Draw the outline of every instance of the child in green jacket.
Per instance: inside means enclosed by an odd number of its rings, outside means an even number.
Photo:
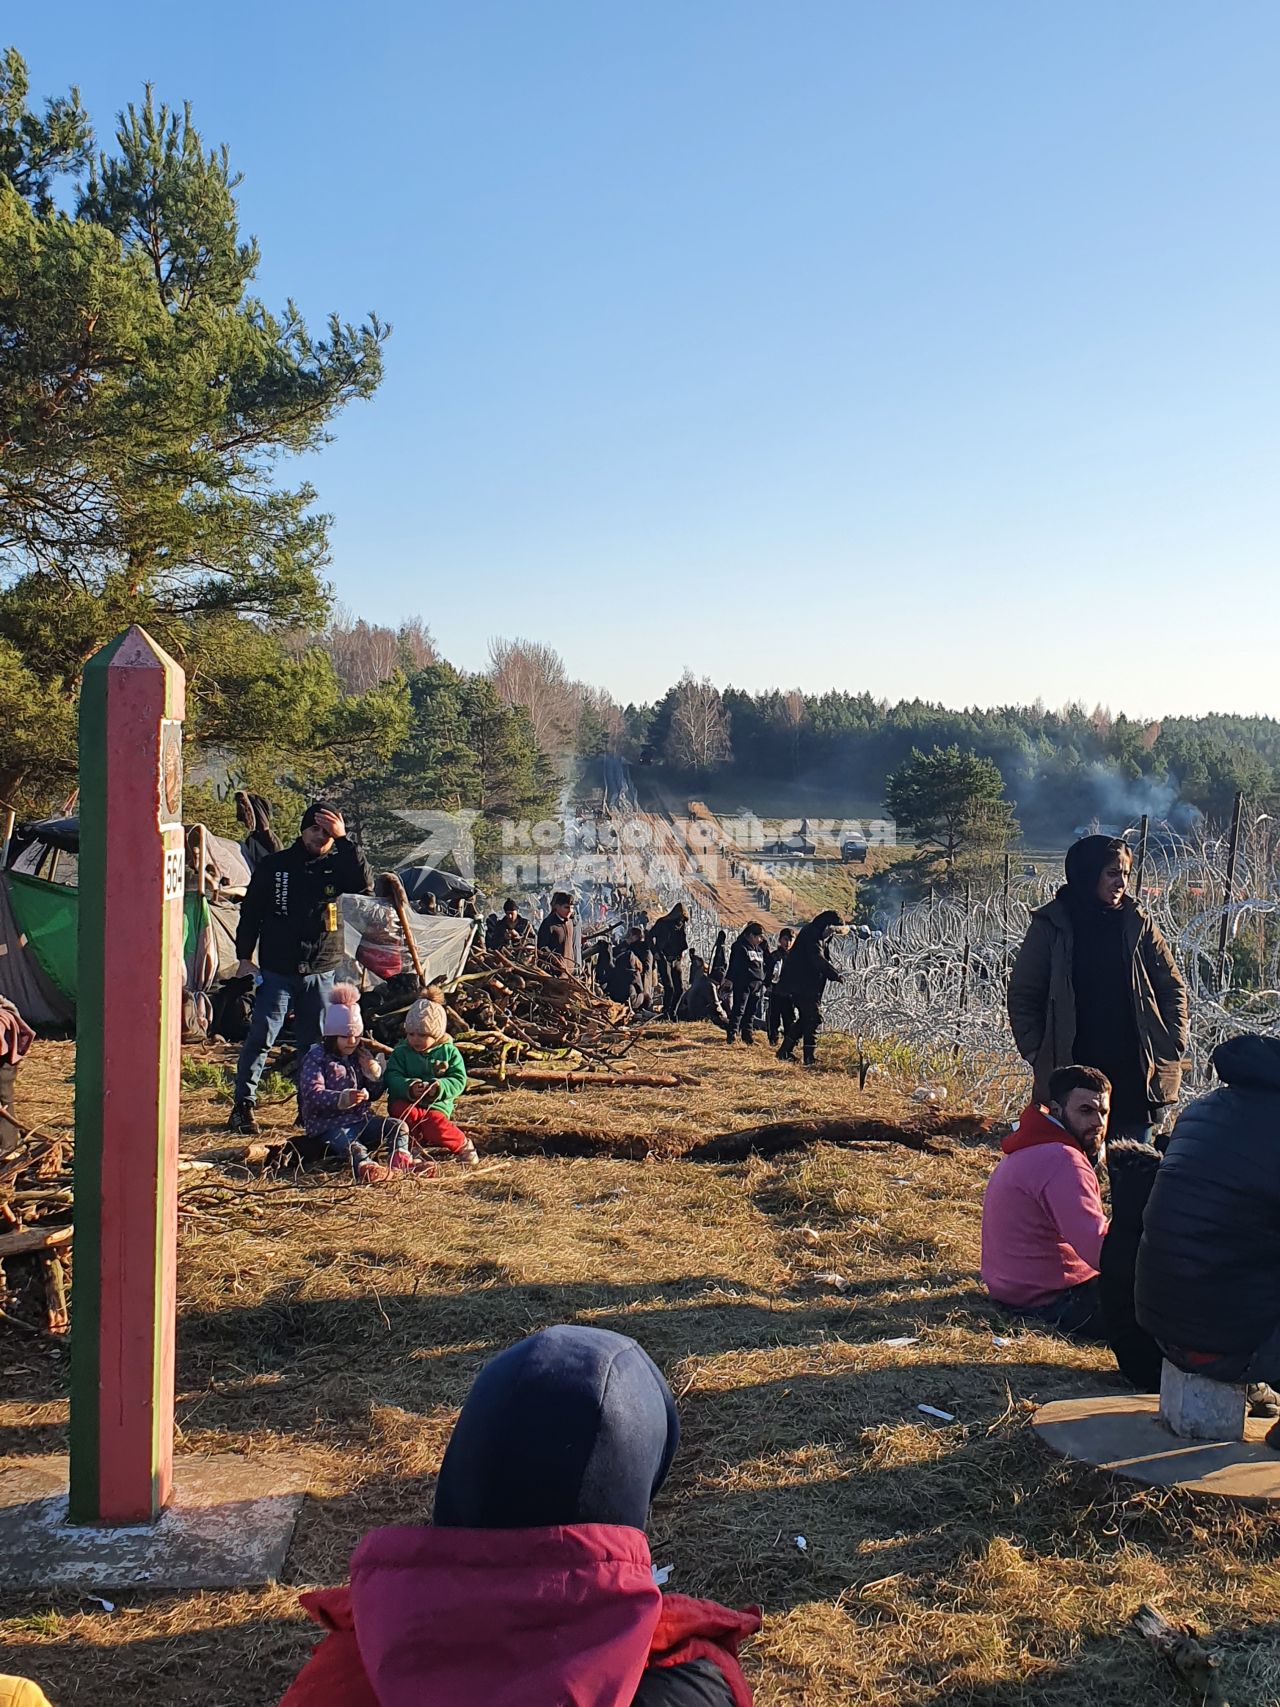
[[[466,1087],[467,1077],[463,1056],[448,1037],[445,1009],[440,1003],[427,998],[416,1001],[405,1016],[405,1037],[392,1051],[384,1071],[391,1115],[406,1122],[416,1143],[444,1149],[465,1166],[475,1167],[479,1159],[475,1147],[451,1119],[457,1100]]]

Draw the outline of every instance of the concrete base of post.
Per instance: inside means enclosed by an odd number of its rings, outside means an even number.
[[[1280,1453],[1264,1444],[1272,1422],[1267,1419],[1244,1419],[1243,1437],[1232,1440],[1195,1440],[1173,1435],[1161,1418],[1157,1395],[1127,1394],[1061,1400],[1040,1407],[1033,1422],[1035,1431],[1048,1446],[1069,1459],[1101,1469],[1120,1479],[1214,1495],[1255,1505],[1280,1504]]]
[[[280,1577],[306,1490],[306,1476],[296,1462],[279,1459],[254,1461],[232,1454],[176,1460],[174,1499],[154,1524],[116,1527],[74,1526],[66,1522],[68,1464],[63,1456],[0,1459],[0,1586],[8,1590],[105,1590],[251,1587]]]
[[[1247,1402],[1245,1386],[1222,1383],[1184,1372],[1165,1359],[1162,1367],[1159,1414],[1161,1420],[1175,1436],[1191,1440],[1232,1442],[1244,1439]]]

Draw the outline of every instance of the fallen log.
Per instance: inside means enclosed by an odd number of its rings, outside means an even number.
[[[646,1137],[621,1135],[599,1130],[581,1129],[558,1131],[531,1126],[524,1127],[469,1124],[468,1130],[483,1155],[529,1156],[644,1161],[654,1153],[654,1147]]]
[[[0,1260],[16,1256],[37,1254],[57,1248],[70,1242],[73,1236],[73,1227],[63,1225],[52,1228],[33,1228],[0,1235]]]
[[[824,1143],[847,1147],[870,1145],[898,1145],[935,1155],[952,1154],[951,1146],[940,1140],[942,1132],[955,1137],[965,1125],[972,1131],[976,1124],[953,1116],[931,1125],[903,1126],[877,1119],[856,1120],[812,1118],[774,1122],[714,1136],[689,1150],[690,1159],[702,1161],[741,1161],[753,1154],[768,1157]]]

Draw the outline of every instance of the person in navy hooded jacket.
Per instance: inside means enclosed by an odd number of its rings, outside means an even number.
[[[463,1407],[441,1464],[431,1525],[383,1528],[366,1535],[353,1554],[350,1587],[304,1594],[301,1603],[328,1632],[284,1697],[281,1707],[593,1707],[751,1707],[753,1697],[736,1658],[739,1645],[759,1628],[760,1614],[662,1592],[655,1584],[644,1526],[651,1501],[667,1475],[680,1434],[668,1384],[640,1345],[623,1335],[591,1327],[557,1326],[540,1331],[502,1352],[481,1370]]]

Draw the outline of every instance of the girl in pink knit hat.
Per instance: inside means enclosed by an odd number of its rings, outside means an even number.
[[[362,1183],[378,1183],[395,1175],[434,1171],[410,1154],[408,1127],[402,1120],[370,1114],[371,1102],[382,1095],[384,1088],[382,1072],[374,1053],[362,1045],[363,1022],[355,986],[338,983],[331,989],[322,1019],[322,1041],[312,1046],[303,1060],[298,1077],[298,1099],[301,1122],[308,1137],[322,1142],[328,1153],[350,1159],[354,1177]],[[387,1152],[388,1166],[374,1160],[370,1152],[380,1150]]]

